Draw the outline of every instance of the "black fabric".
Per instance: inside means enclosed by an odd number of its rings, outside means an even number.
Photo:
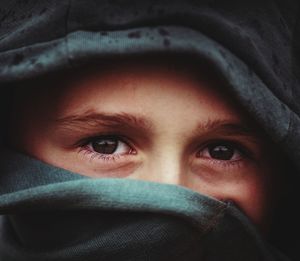
[[[235,207],[176,186],[125,180],[104,179],[96,181],[46,164],[14,152],[1,149],[0,171],[0,235],[0,260],[209,260],[299,260],[298,188],[300,161],[300,124],[299,113],[300,41],[299,2],[295,0],[277,1],[221,1],[216,0],[135,1],[118,0],[114,1],[70,0],[55,1],[33,0],[5,0],[0,2],[0,85],[2,89],[1,116],[6,117],[9,105],[9,88],[17,83],[22,84],[26,80],[80,67],[95,61],[101,61],[108,58],[119,59],[130,56],[172,53],[186,55],[209,62],[225,80],[230,92],[265,131],[287,159],[285,177],[290,181],[289,194],[285,199],[278,223],[278,229],[273,230],[274,242],[266,242],[241,212]],[[1,136],[5,143],[5,127],[1,127]]]

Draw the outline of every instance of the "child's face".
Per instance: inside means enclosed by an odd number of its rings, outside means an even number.
[[[64,88],[37,88],[26,96],[32,98],[19,100],[18,105],[19,113],[12,142],[21,150],[43,161],[68,170],[96,178],[106,177],[136,179],[181,185],[201,193],[223,200],[232,200],[258,225],[262,227],[269,211],[271,188],[270,181],[272,173],[268,152],[262,139],[251,123],[232,102],[214,83],[201,80],[191,73],[168,69],[164,66],[143,66],[132,63],[112,69],[100,74],[91,74],[73,81],[69,81]]]

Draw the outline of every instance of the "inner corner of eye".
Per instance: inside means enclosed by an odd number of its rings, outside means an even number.
[[[129,154],[133,155],[137,155],[137,151],[134,149],[130,149]]]

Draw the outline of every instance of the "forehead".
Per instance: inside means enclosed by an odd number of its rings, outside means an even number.
[[[110,61],[94,65],[84,69],[73,70],[55,77],[40,79],[28,88],[23,88],[23,96],[19,94],[19,102],[17,106],[24,115],[23,119],[37,119],[38,122],[51,127],[51,123],[58,119],[67,119],[68,124],[74,120],[80,119],[80,128],[89,124],[99,124],[103,122],[103,117],[99,120],[98,114],[110,117],[114,114],[123,115],[130,115],[122,123],[127,123],[129,119],[141,119],[149,125],[155,125],[155,130],[169,130],[172,126],[179,133],[189,133],[194,129],[198,129],[207,126],[211,126],[210,122],[219,122],[234,124],[248,128],[251,124],[250,129],[258,129],[251,119],[246,115],[227,90],[227,86],[220,76],[209,64],[190,62],[185,58],[171,57],[167,59],[126,59],[116,62]]]
[[[43,113],[47,108],[52,114],[55,110],[60,113],[69,111],[78,112],[82,112],[96,108],[104,107],[113,109],[116,104],[123,105],[128,109],[134,109],[146,106],[145,99],[149,104],[160,101],[164,103],[164,107],[170,107],[181,104],[192,105],[192,101],[197,97],[201,100],[201,104],[206,103],[212,110],[217,109],[219,114],[223,113],[221,112],[234,114],[234,112],[240,111],[234,99],[228,95],[226,85],[221,76],[214,69],[211,65],[202,60],[196,60],[186,56],[169,56],[165,55],[160,57],[141,57],[126,59],[101,61],[101,63],[91,64],[85,68],[81,68],[64,73],[45,78],[41,78],[26,84],[19,93],[20,98],[18,104],[34,104],[36,108],[43,108]]]
[[[48,92],[40,91],[48,102],[50,92],[54,101],[58,100],[66,106],[74,102],[76,107],[79,104],[88,106],[88,100],[94,106],[104,104],[107,106],[115,101],[120,102],[134,106],[134,102],[141,101],[145,99],[158,102],[159,101],[163,102],[166,108],[168,104],[179,104],[188,100],[193,100],[193,98],[202,96],[202,103],[208,102],[212,96],[219,100],[219,104],[227,105],[234,102],[228,94],[224,82],[220,79],[219,75],[209,68],[195,62],[188,62],[187,59],[181,59],[177,57],[169,57],[169,60],[148,59],[134,59],[122,60],[115,63],[111,62],[103,63],[82,71],[77,71],[71,72],[64,77],[56,79],[57,83],[51,85],[46,88],[41,87]],[[233,104],[229,105],[233,108]]]

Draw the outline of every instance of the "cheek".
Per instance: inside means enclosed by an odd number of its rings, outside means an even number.
[[[236,203],[238,207],[242,209],[247,216],[259,227],[263,227],[268,217],[269,210],[270,206],[270,189],[264,180],[256,177],[251,178],[253,179],[248,179],[240,184],[235,186],[233,184],[231,192],[228,196]]]
[[[220,176],[218,180],[210,181],[206,181],[202,179],[201,181],[190,181],[190,188],[198,192],[215,198],[224,201],[233,201],[239,209],[241,209],[261,231],[265,231],[269,220],[271,211],[273,207],[273,199],[272,201],[273,193],[271,176],[271,172],[263,169],[240,174],[229,180]]]

